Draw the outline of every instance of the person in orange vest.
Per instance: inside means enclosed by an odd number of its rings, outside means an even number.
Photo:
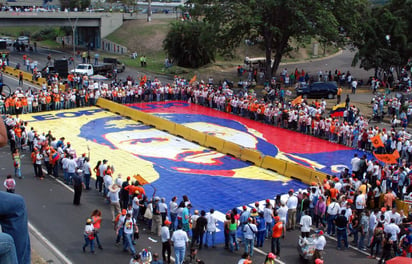
[[[52,99],[50,95],[50,94],[49,92],[46,96],[46,109],[47,111],[51,110],[51,105]]]
[[[24,95],[21,99],[22,106],[22,110],[23,114],[27,113],[28,109],[28,103],[26,95],[25,97]]]
[[[10,109],[10,113],[13,114],[15,114],[15,102],[16,96],[13,96],[13,98],[10,98],[9,105]]]
[[[279,216],[275,216],[274,220],[275,222],[275,224],[272,229],[271,251],[273,253],[278,257],[279,257],[280,253],[280,238],[282,237],[284,228],[283,226],[283,222],[281,221]]]
[[[21,148],[22,131],[21,127],[18,125],[17,125],[14,130],[16,138],[16,148]]]
[[[52,102],[52,110],[58,110],[59,103],[60,99],[58,98],[58,94],[53,92],[52,94],[51,92]]]
[[[10,114],[9,109],[10,111],[10,102],[11,98],[9,97],[8,99],[7,97],[4,103],[5,111],[6,114]]]
[[[336,125],[335,127],[335,123],[333,120],[331,123],[330,132],[330,136],[329,141],[334,141],[335,133]]]

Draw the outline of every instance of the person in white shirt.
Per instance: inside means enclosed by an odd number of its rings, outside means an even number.
[[[306,210],[300,220],[301,232],[301,236],[304,237],[309,237],[309,235],[312,223],[312,219],[309,214],[309,212],[310,211]]]
[[[206,215],[207,223],[207,230],[205,242],[205,247],[207,248],[209,247],[209,243],[208,243],[210,235],[211,237],[212,247],[215,248],[215,238],[216,232],[217,220],[215,216],[214,215],[214,209],[210,209],[210,212]]]
[[[123,251],[125,251],[129,248],[132,254],[135,255],[136,253],[136,251],[132,242],[133,240],[133,236],[135,232],[138,232],[138,227],[136,223],[129,213],[127,213],[126,216],[126,218],[124,222],[123,234],[124,238],[123,245]]]
[[[115,217],[121,212],[120,206],[120,202],[119,196],[120,188],[118,185],[114,184],[113,184],[108,187],[109,191],[107,194],[107,199],[109,200],[110,204],[111,211],[112,215],[112,219],[113,223],[115,221]]]
[[[359,160],[358,154],[355,153],[354,155],[354,159],[353,157],[351,161],[352,169],[352,173],[355,173],[356,176],[358,176],[359,167],[360,163],[360,158]]]
[[[328,207],[327,210],[328,217],[327,218],[327,233],[330,235],[335,235],[335,225],[334,221],[336,217],[340,211],[340,206],[338,202],[337,202],[335,198],[333,198],[332,201]]]
[[[390,234],[390,236],[389,240],[393,242],[392,243],[397,245],[398,234],[400,233],[400,229],[398,225],[395,223],[395,219],[391,219],[389,224],[385,224],[384,227],[384,232],[388,234]],[[396,250],[395,252],[397,252]]]
[[[286,205],[288,209],[287,218],[288,216],[288,221],[287,230],[294,230],[296,223],[296,210],[298,202],[298,199],[295,195],[294,197],[294,192],[292,188],[288,193],[289,195]]]
[[[69,155],[69,160],[67,162],[67,174],[68,178],[64,180],[68,180],[66,182],[66,184],[70,184],[71,182],[71,180],[74,175],[76,171],[77,165],[76,161],[74,160],[72,155]]]
[[[175,253],[175,263],[178,264],[183,264],[184,259],[186,250],[186,248],[188,241],[189,240],[186,232],[182,230],[182,226],[179,224],[176,231],[174,231],[171,240],[173,242]]]
[[[253,218],[249,217],[248,222],[243,228],[244,235],[245,251],[245,252],[250,254],[251,258],[253,256],[254,248],[254,241],[255,235],[257,232],[258,231],[256,226],[253,222]]]
[[[277,214],[280,218],[280,221],[282,221],[284,229],[283,234],[287,233],[286,232],[286,222],[288,210],[288,208],[285,203],[284,201],[283,203],[282,201],[281,206],[278,210],[277,208]]]
[[[92,223],[92,219],[90,218],[88,218],[85,225],[84,234],[85,243],[82,248],[84,253],[85,251],[87,246],[90,244],[90,249],[92,254],[94,254],[94,227]]]
[[[169,230],[171,222],[169,220],[165,220],[164,223],[164,224],[161,229],[162,250],[162,253],[163,261],[166,263],[171,263],[170,259],[171,255],[171,245],[170,234],[170,230]],[[167,257],[166,255],[167,253]]]
[[[399,225],[399,223],[400,225],[402,220],[400,215],[396,210],[396,208],[392,208],[391,211],[387,211],[385,215],[387,214],[388,218],[391,219],[395,219],[395,224]],[[387,221],[390,222],[390,221],[391,220]]]
[[[174,196],[169,203],[170,215],[170,220],[171,222],[170,227],[170,231],[174,231],[175,229],[175,224],[177,216],[177,212],[178,206],[177,201],[176,203],[177,198],[178,197]]]
[[[361,193],[360,192],[356,198],[356,202],[355,200],[356,205],[355,205],[358,212],[359,213],[360,213],[365,209],[366,203],[366,195]]]
[[[159,211],[161,215],[162,219],[162,223],[164,223],[166,219],[168,211],[168,208],[164,197],[162,197],[160,202],[159,205]]]
[[[324,232],[321,230],[319,231],[317,231],[313,242],[314,242],[315,246],[315,251],[313,255],[313,259],[315,260],[318,259],[322,259],[322,253],[326,244],[326,240],[324,236],[323,237]]]
[[[133,219],[137,222],[140,210],[140,204],[139,195],[139,191],[136,190],[134,196],[133,194],[132,205],[132,215]]]

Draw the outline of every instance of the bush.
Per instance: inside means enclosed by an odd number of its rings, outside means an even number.
[[[185,21],[181,22],[174,22],[163,43],[163,47],[165,51],[174,62],[179,66],[184,67],[197,68],[205,65],[215,60],[215,48],[214,44],[215,38],[210,26],[206,23],[198,21]]]

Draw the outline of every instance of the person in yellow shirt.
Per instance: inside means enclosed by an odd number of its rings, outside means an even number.
[[[337,103],[335,104],[339,104],[341,102],[342,88],[340,87],[338,87],[337,92]]]

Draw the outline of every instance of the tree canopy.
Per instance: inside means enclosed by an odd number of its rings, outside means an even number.
[[[163,43],[163,47],[167,53],[175,62],[178,66],[196,68],[207,64],[215,60],[215,46],[213,32],[207,23],[200,21],[179,21],[173,23]]]
[[[410,33],[412,29],[412,18],[410,15],[412,11],[412,0],[393,0],[382,6],[377,6],[371,9],[369,14],[365,18],[364,25],[358,35],[354,37],[354,43],[358,50],[353,61],[353,65],[360,61],[360,66],[366,70],[373,69],[377,70],[381,69],[387,72],[393,66],[399,75],[401,68],[406,65],[408,61],[412,56],[412,36]]]
[[[293,37],[299,44],[308,36],[317,36],[325,43],[332,43],[336,45],[343,45],[345,39],[357,31],[361,20],[362,14],[368,4],[368,0],[314,0],[310,1],[304,0],[239,0],[235,1],[227,0],[188,0],[193,7],[191,13],[193,18],[205,21],[212,26],[216,38],[217,48],[220,53],[229,54],[245,39],[258,40],[263,45],[266,56],[266,78],[272,77],[276,72],[282,57],[291,50],[290,42]]]

